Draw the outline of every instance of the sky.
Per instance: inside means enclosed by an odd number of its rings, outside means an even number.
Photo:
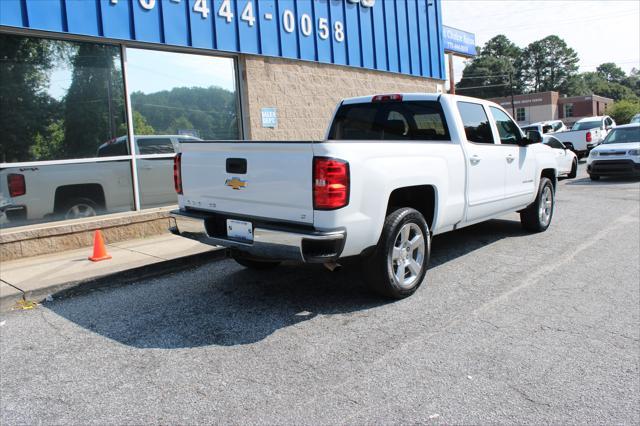
[[[127,68],[128,84],[131,92],[139,91],[147,94],[171,89],[175,87],[203,87],[216,86],[233,91],[236,84],[235,73],[232,59],[228,58],[168,52],[163,52],[128,48],[127,53]],[[51,96],[59,100],[64,97],[71,83],[71,70],[64,61],[59,61],[56,67],[50,74],[50,85],[48,91]]]
[[[442,0],[443,24],[476,34],[476,45],[481,46],[495,35],[503,34],[520,47],[525,47],[532,42],[553,34],[558,36],[577,52],[580,59],[580,71],[594,71],[599,64],[606,62],[614,62],[628,73],[633,67],[640,68],[640,0],[577,0],[569,1],[549,0],[545,1],[509,0]],[[464,60],[455,57],[454,68],[455,82],[460,80],[464,66]]]

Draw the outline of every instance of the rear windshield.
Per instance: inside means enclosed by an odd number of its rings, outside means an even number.
[[[573,130],[588,130],[598,128],[602,127],[601,126],[601,121],[584,121],[586,122],[581,122],[575,123],[572,129]]]
[[[367,103],[344,105],[339,108],[329,134],[329,140],[415,140],[436,141],[451,140],[441,106],[438,102],[430,101],[407,101],[402,102]]]

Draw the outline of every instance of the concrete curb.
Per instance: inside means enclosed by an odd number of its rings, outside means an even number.
[[[177,258],[155,262],[150,264],[80,280],[61,283],[25,292],[13,292],[9,294],[0,296],[0,312],[7,312],[13,309],[20,300],[34,301],[40,303],[50,296],[57,299],[85,294],[100,289],[117,287],[131,284],[131,280],[142,280],[187,269],[195,266],[199,266],[215,260],[220,260],[226,257],[226,249],[220,247],[213,250]]]

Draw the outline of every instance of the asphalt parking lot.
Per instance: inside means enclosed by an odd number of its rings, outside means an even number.
[[[554,219],[548,232],[532,235],[522,232],[516,214],[433,239],[432,265],[425,283],[413,297],[392,303],[373,297],[365,289],[353,264],[347,264],[340,272],[331,273],[318,266],[286,266],[264,273],[249,272],[229,259],[159,278],[57,300],[30,311],[16,311],[0,315],[0,394],[2,424],[266,423],[270,424],[403,423],[604,423],[639,424],[640,418],[640,181],[621,179],[590,182],[581,163],[581,174],[574,180],[560,182]]]

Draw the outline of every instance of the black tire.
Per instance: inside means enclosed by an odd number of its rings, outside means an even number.
[[[567,177],[570,179],[572,179],[576,177],[577,175],[578,162],[577,158],[573,161],[571,170]]]
[[[280,265],[281,262],[279,261],[259,260],[254,258],[249,258],[237,253],[232,253],[231,257],[239,264],[249,269],[258,270],[265,270],[272,269]]]
[[[100,214],[101,210],[100,206],[93,199],[82,197],[76,197],[64,202],[58,213],[65,219],[74,219],[88,217],[92,217]]]
[[[555,208],[555,198],[554,189],[551,180],[543,176],[540,181],[539,188],[535,201],[522,211],[520,213],[521,224],[525,230],[532,232],[543,232],[549,227],[552,219]],[[545,206],[549,200],[551,202],[550,207],[546,207],[543,213],[542,206],[544,202]]]
[[[595,181],[600,180],[600,176],[598,175],[593,174],[589,174],[590,179],[593,181]]]
[[[385,220],[381,236],[373,253],[363,259],[363,277],[371,290],[385,297],[395,299],[401,299],[412,295],[423,282],[428,267],[431,240],[428,226],[422,214],[415,209],[404,207],[396,210],[389,214]],[[402,277],[403,283],[398,282],[396,274]],[[420,269],[417,273],[416,269],[417,265]],[[422,238],[418,238],[419,233]]]

